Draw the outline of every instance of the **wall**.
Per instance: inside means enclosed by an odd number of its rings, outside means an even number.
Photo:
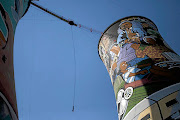
[[[175,118],[180,117],[180,112],[179,114],[180,106],[180,79],[176,76],[179,76],[180,72],[180,57],[168,46],[159,33],[157,27],[152,21],[147,18],[139,16],[131,16],[119,20],[108,27],[101,37],[99,43],[99,55],[108,70],[115,93],[119,120],[144,120],[151,119],[155,120]]]
[[[26,12],[29,6],[30,2],[29,0],[1,0],[0,3],[0,120],[14,120],[18,119],[18,115],[16,97],[15,86],[14,77],[13,58],[13,46],[15,30],[18,22],[20,19]]]

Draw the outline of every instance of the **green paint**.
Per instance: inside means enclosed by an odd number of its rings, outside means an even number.
[[[12,120],[11,116],[9,115],[8,115],[2,120]]]
[[[118,75],[115,81],[114,86],[114,91],[116,99],[117,99],[117,95],[119,91],[119,90],[124,88],[125,81],[123,80],[121,76]]]
[[[7,37],[7,30],[4,22],[2,18],[0,16],[0,23],[3,23],[1,24],[0,25],[0,29],[5,37],[6,35]]]

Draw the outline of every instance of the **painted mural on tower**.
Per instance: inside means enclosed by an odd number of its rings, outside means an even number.
[[[99,54],[101,59],[105,65],[109,73],[114,90],[116,98],[119,120],[146,120],[151,119],[155,120],[166,119],[175,119],[180,117],[180,79],[177,77],[180,73],[180,56],[175,53],[167,44],[163,39],[160,34],[155,24],[150,20],[146,18],[138,16],[128,17],[120,20],[111,25],[102,35],[99,44]]]
[[[1,0],[0,3],[0,120],[17,120],[18,118],[17,103],[16,99],[15,86],[14,77],[13,58],[13,46],[15,30],[18,22],[20,18],[24,15],[27,10],[30,3],[29,4],[29,0]]]

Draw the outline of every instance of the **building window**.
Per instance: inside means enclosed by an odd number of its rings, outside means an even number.
[[[179,102],[175,99],[172,100],[166,103],[166,106],[169,107],[174,105],[178,103]]]
[[[142,120],[150,120],[150,114],[148,114],[141,119]]]

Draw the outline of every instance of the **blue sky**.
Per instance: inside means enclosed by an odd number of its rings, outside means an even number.
[[[89,31],[73,27],[71,32],[71,27],[66,23],[55,18],[38,9],[31,5],[27,13],[19,22],[16,29],[14,45],[14,64],[16,88],[19,116],[20,120],[118,120],[115,97],[108,73],[104,65],[98,55],[98,44],[101,34],[92,33]],[[60,15],[73,20],[78,23],[98,30],[102,32],[111,24],[121,18],[134,15],[138,15],[146,17],[152,20],[157,26],[161,35],[164,39],[173,49],[176,53],[180,54],[179,44],[180,45],[179,37],[180,31],[180,25],[179,21],[180,17],[180,0],[153,0],[149,1],[139,0],[134,1],[132,0],[90,0],[41,0],[34,3],[39,4]],[[73,40],[75,41],[76,61],[76,86],[75,107],[75,111],[72,113],[75,73],[75,69],[73,51]],[[73,39],[72,38],[72,31],[73,33]]]

